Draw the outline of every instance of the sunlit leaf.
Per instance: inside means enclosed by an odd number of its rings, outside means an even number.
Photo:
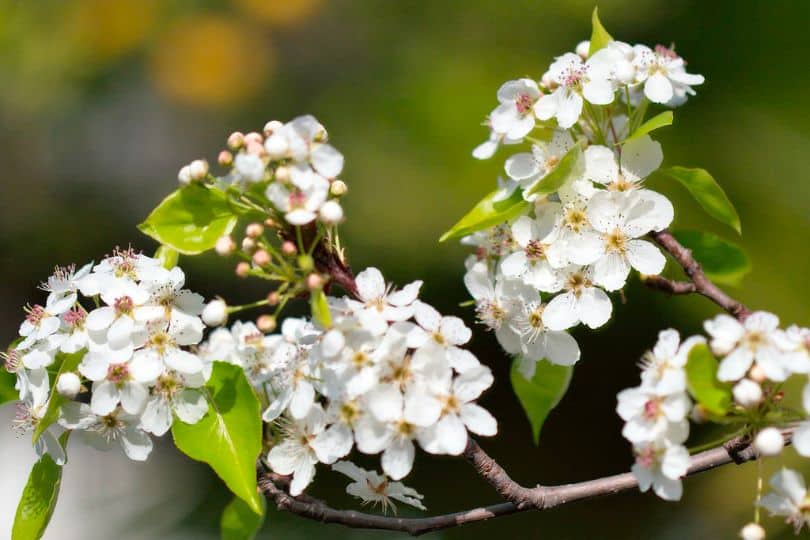
[[[706,170],[698,168],[671,167],[665,169],[661,169],[660,172],[680,182],[710,216],[731,227],[741,235],[741,223],[736,210],[723,190],[715,180]]]
[[[68,400],[56,391],[56,386],[58,379],[61,374],[76,371],[86,352],[86,348],[70,354],[59,352],[56,356],[56,360],[53,366],[58,366],[58,369],[50,382],[51,386],[50,398],[48,402],[48,406],[45,412],[34,428],[32,438],[35,443],[46,429],[58,420],[61,406]]]
[[[455,238],[459,238],[513,219],[527,210],[531,204],[522,197],[522,190],[516,189],[508,198],[498,201],[493,200],[500,190],[493,191],[485,197],[450,229],[441,236],[440,242]]]
[[[581,176],[584,170],[584,162],[582,148],[580,144],[574,144],[560,160],[556,167],[544,177],[528,189],[527,194],[532,195],[538,194],[542,195],[555,192],[567,182],[572,179]]]
[[[177,265],[179,258],[179,253],[174,249],[165,245],[161,245],[156,251],[154,257],[160,261],[163,267],[170,270]]]
[[[235,497],[230,502],[223,511],[220,522],[221,540],[253,540],[261,528],[264,522],[266,514],[266,505],[264,497],[260,499],[262,509],[262,513],[258,516],[241,498]]]
[[[50,456],[45,454],[33,465],[16,511],[12,532],[11,540],[37,540],[42,537],[54,511],[57,502],[61,481],[62,467],[56,464]],[[59,438],[61,446],[66,447],[68,432]]]
[[[711,413],[722,416],[726,414],[732,402],[731,385],[719,382],[717,378],[718,361],[711,352],[706,344],[700,343],[693,346],[689,353],[686,368],[688,390],[695,400]]]
[[[603,48],[613,39],[601,23],[598,16],[598,7],[594,7],[592,14],[592,33],[591,35],[588,56],[592,56],[594,53]]]
[[[323,290],[312,291],[310,298],[310,304],[312,316],[323,328],[331,328],[331,317],[326,297]]]
[[[693,256],[701,265],[704,272],[712,281],[722,284],[736,286],[740,285],[744,276],[751,271],[751,261],[741,247],[726,241],[711,233],[695,231],[680,230],[672,232],[675,238],[683,245],[691,250]]]
[[[204,388],[209,404],[209,410],[206,416],[196,424],[190,425],[176,419],[172,426],[172,434],[177,447],[191,458],[209,464],[233,493],[245,501],[252,511],[258,515],[262,513],[261,499],[257,492],[256,473],[256,461],[262,448],[262,432],[260,404],[242,369],[238,366],[215,361],[210,379]]]
[[[237,217],[233,212],[224,193],[216,189],[209,189],[197,184],[193,184],[177,190],[165,198],[155,210],[138,226],[141,231],[180,253],[191,255],[201,253],[214,247],[218,238],[231,232],[237,221]]]
[[[15,389],[16,377],[14,374],[8,372],[4,367],[0,367],[0,405],[11,402],[19,401],[19,392]]]
[[[513,361],[510,376],[513,388],[530,422],[534,443],[538,444],[542,427],[549,413],[555,408],[567,391],[573,372],[573,366],[563,366],[552,364],[546,360],[539,361],[536,365],[536,370],[531,380],[527,380],[518,368],[521,359],[517,358]]]
[[[671,125],[672,125],[674,118],[673,111],[665,111],[651,118],[640,126],[623,142],[625,143],[639,138],[657,129]]]

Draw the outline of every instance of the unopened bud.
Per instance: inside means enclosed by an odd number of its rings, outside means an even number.
[[[587,59],[590,47],[590,41],[586,40],[578,43],[575,50],[576,54],[580,56],[583,60]]]
[[[187,185],[192,182],[192,178],[190,166],[186,165],[181,168],[178,174],[178,180],[181,185]]]
[[[256,323],[257,327],[263,332],[267,333],[275,330],[277,325],[276,320],[273,316],[265,314],[258,317]]]
[[[286,157],[289,151],[289,144],[287,138],[280,134],[276,134],[268,137],[264,143],[264,147],[269,157],[274,160],[282,159]]]
[[[242,278],[247,277],[250,271],[250,267],[249,263],[243,261],[237,264],[236,267],[235,272],[237,276]]]
[[[763,369],[757,364],[753,364],[755,365],[749,370],[748,377],[757,383],[761,383],[767,380],[767,376]]]
[[[546,72],[542,77],[540,82],[543,87],[549,90],[553,90],[557,87],[557,83],[552,77],[550,73]]]
[[[297,254],[297,249],[294,243],[288,240],[283,242],[281,246],[281,250],[284,255],[291,256]]]
[[[309,290],[318,290],[322,289],[325,283],[324,278],[320,275],[316,273],[312,273],[307,276],[306,281],[306,285]]]
[[[216,253],[222,256],[227,256],[234,252],[236,248],[236,244],[230,236],[225,235],[220,237],[217,241],[215,245],[215,249]]]
[[[209,167],[208,162],[204,160],[198,159],[193,161],[189,164],[190,174],[192,180],[197,181],[204,179],[207,175],[209,171]]]
[[[311,271],[314,267],[314,261],[312,257],[308,255],[304,254],[299,256],[297,260],[299,268],[304,271],[307,272]]]
[[[283,123],[277,120],[271,120],[266,123],[263,130],[266,137],[271,135],[283,127]]]
[[[774,456],[780,454],[784,446],[784,440],[782,434],[777,428],[771,427],[767,427],[758,433],[754,441],[754,446],[758,453],[764,456]]]
[[[254,131],[249,133],[244,136],[245,144],[255,143],[262,144],[265,138],[259,133]]]
[[[204,308],[201,316],[204,323],[210,327],[219,326],[223,324],[227,321],[227,305],[222,299],[216,299],[209,302]]]
[[[291,177],[289,168],[286,166],[281,166],[275,169],[275,179],[280,182],[285,183],[289,182]]]
[[[264,231],[264,227],[259,223],[254,223],[249,224],[246,228],[246,235],[251,238],[257,238],[261,236]]]
[[[763,394],[761,386],[757,383],[749,379],[741,379],[733,388],[733,395],[736,403],[745,408],[752,408],[758,405],[762,400]]]
[[[244,135],[240,132],[237,131],[230,134],[227,140],[227,146],[233,150],[238,150],[244,145],[245,141]]]
[[[264,222],[265,226],[266,226],[270,228],[275,228],[279,225],[271,218],[266,218]]]
[[[267,294],[267,301],[269,306],[275,306],[279,304],[280,300],[280,295],[277,291],[273,291]]]
[[[341,197],[347,193],[348,189],[347,185],[341,180],[334,180],[330,186],[330,192],[333,196],[337,197]]]
[[[241,247],[244,252],[250,254],[257,248],[256,243],[254,239],[247,237],[242,239]]]
[[[220,166],[225,167],[230,167],[233,163],[233,155],[230,151],[226,150],[222,150],[218,156],[218,162]]]
[[[264,249],[259,249],[254,253],[252,258],[254,263],[258,266],[265,266],[269,264],[271,260],[270,254]]]
[[[696,404],[692,409],[690,414],[690,418],[693,422],[699,424],[704,423],[708,420],[708,415],[706,409],[700,404]]]
[[[72,399],[81,391],[81,381],[78,375],[72,372],[67,372],[62,374],[61,374],[57,380],[56,389],[58,393],[65,398]]]
[[[766,533],[763,527],[757,523],[751,522],[746,525],[740,530],[739,537],[743,540],[765,540],[766,536]]]
[[[324,203],[320,209],[319,212],[320,217],[323,222],[329,224],[336,224],[343,220],[344,215],[343,210],[340,204],[333,200],[331,200]]]
[[[264,146],[260,143],[252,141],[246,144],[246,149],[247,153],[259,156],[265,155],[265,150]]]

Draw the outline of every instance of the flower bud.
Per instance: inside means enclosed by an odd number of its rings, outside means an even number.
[[[250,271],[250,267],[249,263],[243,261],[237,264],[236,267],[235,272],[237,276],[243,278],[247,277]]]
[[[760,431],[757,435],[754,441],[754,446],[758,453],[764,456],[774,456],[780,454],[784,446],[784,440],[780,431],[776,428],[772,427],[768,427]]]
[[[217,241],[215,245],[215,249],[216,253],[222,256],[227,256],[234,252],[236,248],[236,244],[231,237],[227,235],[222,235]]]
[[[763,369],[757,364],[753,364],[755,365],[750,369],[748,374],[749,378],[756,382],[761,383],[767,380],[767,376]]]
[[[190,174],[192,180],[197,181],[204,179],[207,175],[209,171],[209,167],[207,161],[199,159],[192,161],[189,165]]]
[[[280,182],[285,183],[289,182],[291,177],[289,168],[286,166],[281,166],[275,169],[275,179]]]
[[[289,150],[289,144],[287,138],[280,134],[276,134],[268,137],[264,143],[264,147],[269,157],[274,160],[282,159],[286,157]]]
[[[233,155],[230,151],[226,150],[222,150],[218,156],[218,162],[220,166],[225,167],[230,167],[233,163]]]
[[[272,218],[268,218],[264,220],[264,225],[270,228],[277,228],[278,224]]]
[[[245,142],[244,135],[240,132],[237,131],[230,134],[227,140],[227,146],[233,150],[237,150],[241,148]]]
[[[309,290],[318,290],[322,289],[325,283],[324,278],[320,275],[316,273],[312,273],[307,276],[306,281],[306,285]]]
[[[261,236],[264,231],[264,227],[259,223],[254,223],[249,224],[246,228],[246,235],[251,238],[257,238]]]
[[[341,197],[347,193],[348,189],[347,185],[343,181],[339,180],[334,180],[330,186],[330,192],[333,196],[337,197]]]
[[[247,153],[256,155],[261,156],[265,154],[265,149],[263,145],[254,141],[251,141],[246,144],[246,149]]]
[[[580,56],[583,60],[587,59],[590,47],[590,40],[585,40],[578,43],[575,50],[576,54]]]
[[[304,271],[307,272],[311,271],[314,267],[314,262],[313,258],[309,255],[304,254],[299,256],[297,260],[299,268]]]
[[[252,259],[254,263],[258,266],[265,266],[269,264],[271,260],[270,254],[264,249],[258,249],[253,255]]]
[[[72,372],[68,372],[61,374],[57,380],[56,387],[57,392],[62,396],[69,399],[73,399],[81,391],[81,381],[78,375]]]
[[[340,204],[333,200],[329,200],[323,204],[319,211],[320,217],[323,222],[329,224],[335,224],[341,222],[344,216],[343,210]]]
[[[242,241],[241,247],[244,252],[250,254],[254,252],[257,246],[254,239],[248,237],[244,237]]]
[[[294,243],[288,240],[283,242],[281,246],[281,250],[284,255],[291,256],[297,254],[297,249]]]
[[[202,313],[202,319],[205,324],[210,327],[219,326],[223,324],[227,321],[227,305],[222,299],[214,299],[205,306]]]
[[[763,527],[757,523],[751,522],[746,525],[740,530],[739,537],[743,540],[764,540],[766,537],[766,533]]]
[[[256,325],[261,331],[266,333],[271,332],[276,329],[277,324],[276,320],[273,316],[265,314],[260,316],[256,321]]]
[[[271,135],[283,127],[283,123],[277,120],[271,120],[266,123],[263,130],[266,137]]]
[[[253,143],[263,144],[264,139],[261,133],[255,132],[250,132],[244,136],[245,144],[247,145]]]
[[[178,180],[181,185],[189,185],[192,181],[192,176],[190,166],[186,165],[181,168],[178,174]]]
[[[280,295],[277,291],[273,291],[267,294],[267,301],[269,306],[275,306],[279,304],[280,300]]]
[[[749,379],[741,379],[733,388],[733,395],[736,403],[745,408],[751,408],[756,406],[762,401],[763,393],[759,384]]]
[[[541,85],[548,90],[554,90],[557,86],[556,82],[548,71],[541,78]]]

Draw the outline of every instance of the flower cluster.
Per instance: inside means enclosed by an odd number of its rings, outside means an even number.
[[[312,481],[317,463],[332,464],[348,455],[355,446],[364,454],[381,454],[382,471],[393,480],[400,480],[411,471],[415,455],[415,441],[428,453],[461,455],[467,443],[468,432],[491,437],[498,429],[492,415],[474,402],[493,382],[492,372],[463,347],[471,337],[471,332],[458,317],[443,316],[418,298],[421,281],[411,283],[400,290],[392,290],[378,270],[370,267],[356,276],[357,298],[328,298],[331,321],[329,328],[302,319],[288,318],[283,322],[280,334],[264,335],[253,324],[235,323],[231,329],[217,329],[198,352],[205,359],[225,360],[243,366],[251,381],[268,398],[263,417],[277,437],[265,460],[276,473],[293,475],[290,492],[297,496]],[[410,505],[417,501],[413,493],[390,484],[388,496],[400,493]],[[360,472],[343,464],[341,470],[359,482]],[[365,491],[358,488],[352,493],[361,497]],[[366,495],[368,501],[384,501]]]
[[[644,357],[640,386],[624,390],[618,394],[617,412],[625,422],[622,435],[632,443],[636,460],[632,470],[643,493],[652,487],[656,494],[665,500],[680,500],[682,493],[681,477],[686,474],[689,464],[689,452],[683,444],[689,435],[689,424],[687,417],[693,405],[687,391],[687,379],[685,371],[688,354],[694,345],[706,341],[700,337],[692,337],[681,343],[678,331],[669,329],[659,333],[658,342]]]
[[[312,115],[304,115],[285,123],[275,120],[267,122],[262,133],[254,132],[243,134],[235,131],[227,139],[229,150],[220,151],[218,163],[229,171],[220,178],[209,177],[207,163],[202,160],[195,160],[181,169],[178,178],[181,184],[210,180],[215,185],[227,191],[230,186],[240,191],[263,192],[265,198],[289,224],[298,226],[310,223],[317,219],[326,224],[334,224],[343,220],[343,210],[337,199],[346,192],[346,185],[337,178],[343,170],[344,156],[327,142],[328,136],[324,127]]]
[[[42,287],[48,294],[45,304],[26,308],[26,317],[18,330],[21,338],[5,356],[5,368],[16,374],[20,401],[16,425],[24,430],[36,428],[45,417],[57,392],[60,405],[36,443],[38,453],[48,451],[57,462],[64,462],[64,451],[56,439],[60,427],[82,431],[89,443],[104,449],[118,444],[132,460],[145,460],[152,449],[151,434],[161,436],[169,429],[175,416],[184,422],[196,423],[207,413],[208,405],[198,389],[205,381],[202,360],[183,348],[198,344],[203,337],[202,296],[184,289],[185,277],[180,268],[165,269],[159,261],[128,249],[118,250],[95,266],[91,263],[81,268],[58,268]],[[58,378],[52,381],[48,370],[56,370]],[[58,425],[50,425],[58,416]],[[75,359],[69,363],[68,354]]]
[[[491,138],[473,152],[480,159],[492,157],[500,142],[514,144],[529,141],[530,150],[512,155],[504,164],[505,176],[490,202],[521,210],[505,217],[504,223],[468,236],[463,241],[477,250],[467,262],[466,284],[477,304],[480,320],[495,332],[506,352],[536,360],[546,357],[553,363],[572,364],[579,359],[579,349],[565,331],[581,323],[593,329],[604,325],[612,315],[612,303],[607,293],[623,289],[632,268],[644,275],[658,275],[665,267],[665,256],[643,236],[665,229],[674,219],[674,207],[664,196],[646,188],[643,181],[663,163],[662,147],[645,133],[630,137],[641,122],[649,102],[673,106],[680,103],[703,78],[685,73],[684,61],[671,50],[658,46],[655,50],[614,41],[587,58],[587,45],[578,48],[583,54],[567,53],[556,59],[539,83],[526,78],[507,82],[497,91],[500,104],[490,115]]]

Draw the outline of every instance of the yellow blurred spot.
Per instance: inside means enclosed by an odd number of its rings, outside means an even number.
[[[155,47],[150,64],[150,72],[159,90],[169,97],[190,104],[208,106],[224,106],[251,96],[259,90],[274,67],[274,52],[269,43],[256,34],[250,26],[211,14],[191,16],[180,21],[170,28]]]
[[[246,13],[274,26],[289,26],[307,19],[323,4],[322,0],[234,0],[235,5]]]
[[[125,54],[137,48],[146,38],[154,25],[159,7],[158,0],[83,0],[75,2],[71,20],[77,44],[91,57],[100,60],[108,60]]]

